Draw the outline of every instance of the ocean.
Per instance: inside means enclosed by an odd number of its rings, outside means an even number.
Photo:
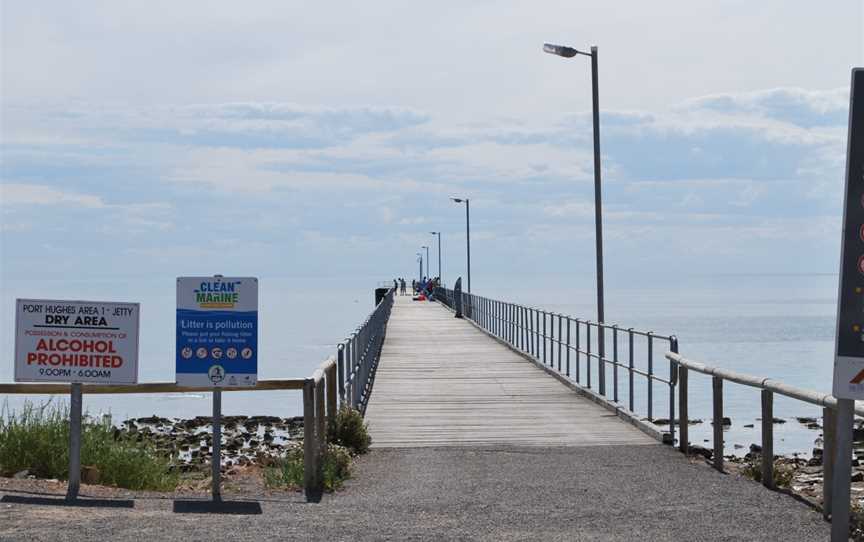
[[[802,388],[831,392],[837,277],[830,274],[807,275],[733,275],[677,277],[674,283],[606,287],[606,321],[618,325],[678,337],[680,353],[691,359],[750,374],[774,378]],[[375,285],[387,277],[357,277],[341,280],[261,276],[259,296],[259,378],[307,377],[322,361],[335,352],[335,344],[358,326],[373,308]],[[0,365],[0,382],[13,381],[14,300],[19,297],[141,302],[139,382],[174,381],[175,302],[175,277],[137,279],[131,289],[128,281],[37,281],[4,279],[0,293],[0,348],[8,361]],[[578,285],[562,274],[539,281],[534,277],[508,277],[490,280],[474,276],[474,293],[585,319],[595,318],[593,280]],[[117,420],[139,416],[189,417],[210,414],[211,404],[209,393],[111,396],[85,396],[85,409],[92,415],[109,413]],[[725,435],[729,452],[745,453],[750,444],[760,442],[760,393],[755,389],[728,383],[724,387],[725,415],[733,420]],[[787,422],[775,425],[775,453],[809,455],[822,431],[808,429],[794,417],[821,417],[820,408],[776,396],[775,416]],[[301,396],[297,391],[235,392],[222,394],[225,414],[295,416],[302,412]],[[690,417],[705,421],[690,428],[690,442],[710,446],[711,389],[709,376],[690,373]],[[668,391],[659,383],[655,386],[654,417],[668,419]],[[637,414],[646,414],[643,380],[639,376],[634,390]],[[26,400],[40,402],[50,398],[9,396],[2,399],[5,408],[17,408]],[[654,355],[655,372],[669,375],[659,340]],[[626,372],[620,371],[619,399],[626,401]],[[644,363],[645,351],[637,349],[638,363]],[[611,368],[606,373],[611,396]]]

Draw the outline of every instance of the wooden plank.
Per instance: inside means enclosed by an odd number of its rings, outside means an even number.
[[[478,446],[512,445],[535,446],[593,446],[627,444],[649,445],[658,443],[607,410],[579,396],[535,365],[489,337],[464,320],[453,318],[453,314],[434,303],[412,301],[407,297],[397,296],[390,320],[366,416],[375,447]]]

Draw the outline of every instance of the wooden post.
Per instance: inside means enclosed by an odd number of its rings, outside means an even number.
[[[72,383],[70,387],[70,421],[69,446],[68,482],[65,500],[70,502],[76,500],[78,496],[80,485],[81,463],[80,457],[81,447],[82,417],[83,394],[81,383]]]
[[[724,450],[723,435],[723,378],[714,375],[712,378],[713,404],[713,460],[714,466],[718,471],[723,472],[723,448]]]
[[[689,429],[688,406],[688,369],[684,366],[679,364],[678,369],[679,373],[678,377],[679,395],[679,417],[680,421],[679,428],[679,450],[686,455],[689,451]]]
[[[341,406],[345,404],[345,381],[344,358],[344,349],[341,344],[337,349],[337,377],[339,397]]]
[[[762,483],[766,488],[775,489],[773,464],[774,462],[773,445],[773,392],[764,388],[761,392],[762,420],[762,437],[761,470]]]
[[[321,457],[325,450],[327,443],[327,433],[325,403],[325,380],[322,378],[315,383],[315,409],[316,435],[318,447],[318,481],[319,488],[323,480],[320,477]]]
[[[336,363],[331,363],[328,367],[326,373],[327,419],[328,425],[332,425],[334,423],[337,410],[337,393],[336,389],[337,379]]]
[[[833,408],[827,407],[823,407],[823,453],[822,457],[823,465],[823,516],[826,520],[830,517],[832,508],[832,500],[833,478],[836,444],[836,414]]]
[[[308,378],[304,380],[303,394],[304,416],[304,488],[307,501],[316,501],[320,496],[317,492],[316,474],[318,470],[315,431],[315,387],[313,379]]]

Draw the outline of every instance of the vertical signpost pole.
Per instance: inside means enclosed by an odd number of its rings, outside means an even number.
[[[212,438],[212,453],[211,464],[212,484],[211,493],[213,502],[221,502],[221,399],[221,389],[215,388],[213,392]]]
[[[855,399],[864,399],[864,68],[852,69],[846,175],[845,184],[843,228],[842,238],[835,355],[833,382],[833,392],[837,399],[836,427],[834,451],[835,455],[831,497],[830,501],[832,522],[831,535],[832,542],[848,541],[849,535],[851,462]]]
[[[72,383],[70,395],[70,417],[69,460],[68,482],[67,491],[65,499],[69,502],[77,500],[80,484],[81,462],[80,458],[81,444],[82,414],[82,383]]]

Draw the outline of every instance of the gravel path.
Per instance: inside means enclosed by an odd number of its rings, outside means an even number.
[[[793,499],[736,476],[718,474],[703,464],[692,463],[666,446],[543,448],[470,448],[374,450],[358,462],[355,478],[337,495],[326,495],[320,504],[306,504],[298,494],[283,493],[261,497],[262,516],[173,514],[171,498],[136,494],[134,509],[86,508],[0,503],[0,540],[114,540],[118,541],[195,540],[554,540],[581,541],[646,540],[811,541],[828,540],[830,528],[816,512]]]

